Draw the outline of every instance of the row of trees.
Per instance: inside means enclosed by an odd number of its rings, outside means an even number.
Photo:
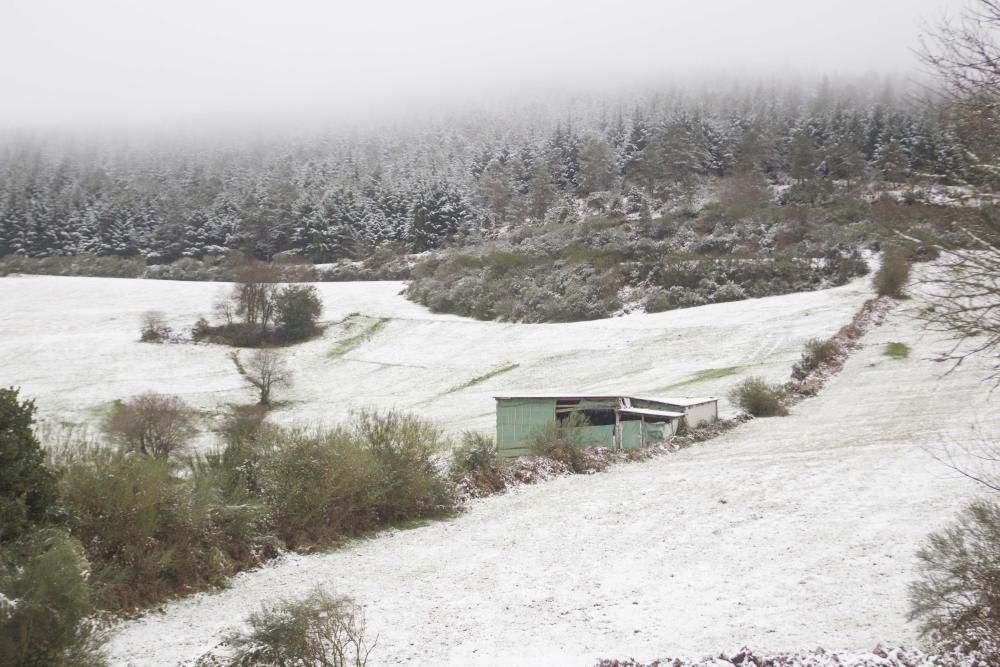
[[[567,220],[582,204],[594,211],[641,212],[689,197],[705,179],[751,173],[771,179],[844,179],[972,178],[965,152],[965,130],[935,105],[920,106],[886,89],[825,83],[808,92],[790,85],[697,96],[665,91],[609,105],[604,100],[545,112],[525,113],[356,135],[318,135],[302,141],[263,146],[156,149],[108,145],[80,147],[31,139],[9,140],[0,145],[0,255],[94,254],[139,257],[153,264],[238,250],[265,260],[285,251],[319,262],[368,256],[375,247],[390,246],[418,252],[463,239],[477,239],[528,219]]]

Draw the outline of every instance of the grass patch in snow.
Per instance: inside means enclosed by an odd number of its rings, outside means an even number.
[[[888,342],[882,354],[893,359],[899,360],[908,358],[911,350],[909,346],[901,342]]]
[[[738,373],[742,367],[737,366],[701,370],[688,377],[683,380],[658,388],[654,391],[658,392],[677,388],[706,381],[724,378]]]
[[[387,325],[391,318],[383,317],[376,320],[359,333],[339,341],[334,349],[330,352],[329,356],[333,358],[338,358],[356,349],[379,333]]]
[[[451,388],[445,393],[452,393],[472,387],[482,383],[492,378],[519,368],[520,364],[516,363],[511,363],[488,372],[482,375],[475,377],[464,383]]]

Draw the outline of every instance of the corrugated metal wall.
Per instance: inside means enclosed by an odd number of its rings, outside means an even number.
[[[498,454],[504,458],[531,454],[527,441],[534,435],[556,420],[557,399],[544,398],[518,398],[514,399],[499,399],[496,406],[497,446]],[[614,425],[584,427],[579,430],[581,446],[601,446],[611,448],[615,446]],[[642,423],[638,420],[626,420],[621,422],[621,443],[623,449],[633,449],[642,447]],[[675,430],[675,424],[656,423],[646,422],[646,444],[650,445],[661,441]],[[605,401],[583,400],[573,407],[592,409],[606,409],[617,406],[617,401]],[[662,409],[663,405],[652,401],[642,401],[653,409]],[[700,410],[714,412],[714,404]],[[684,411],[683,407],[677,406],[678,411]]]
[[[518,456],[531,453],[525,443],[527,439],[555,420],[556,399],[506,399],[497,401],[496,413],[497,425],[497,448],[499,456]]]

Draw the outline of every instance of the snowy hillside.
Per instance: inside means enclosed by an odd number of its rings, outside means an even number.
[[[978,367],[971,364],[948,376],[927,359],[939,347],[906,314],[918,305],[908,301],[863,340],[863,346],[819,397],[798,404],[788,418],[758,420],[707,443],[656,460],[621,466],[606,474],[565,478],[481,501],[459,518],[361,541],[328,554],[293,556],[262,570],[238,576],[228,591],[186,599],[119,629],[111,642],[115,664],[157,665],[192,660],[218,643],[221,636],[260,602],[301,595],[317,583],[353,596],[367,608],[369,629],[380,636],[371,664],[537,665],[588,664],[596,657],[716,653],[748,644],[758,649],[871,649],[879,642],[911,645],[917,637],[906,617],[906,586],[912,578],[913,552],[928,531],[942,525],[977,489],[930,456],[937,444],[1000,430],[1000,416],[990,410]],[[627,387],[649,392],[703,369],[745,364],[774,378],[781,377],[805,336],[833,332],[865,295],[861,285],[843,289],[572,326],[508,327],[426,316],[385,292],[366,307],[370,315],[395,317],[371,343],[308,380],[313,388],[329,377],[331,401],[377,386],[406,406],[504,361],[522,361],[521,369],[426,406],[428,411],[453,423],[489,409],[488,390],[497,387]],[[914,346],[909,360],[890,359],[882,353],[889,340]],[[336,293],[353,309],[358,299],[339,286],[329,288],[328,300]],[[300,415],[320,415],[323,399],[296,407]],[[721,391],[733,378],[693,386],[698,392]],[[332,339],[300,353],[318,359]],[[434,363],[447,365],[432,383]]]
[[[523,391],[616,392],[643,395],[721,395],[742,375],[753,374],[783,381],[807,338],[832,335],[869,295],[867,281],[857,281],[842,288],[581,323],[521,325],[477,321],[432,313],[399,295],[404,283],[317,283],[325,304],[325,336],[286,350],[296,377],[293,388],[277,396],[288,403],[272,414],[274,421],[310,425],[340,421],[353,409],[371,406],[416,411],[454,431],[493,428],[493,394]],[[108,402],[150,390],[178,395],[210,416],[227,404],[251,401],[228,357],[230,348],[214,345],[139,343],[141,313],[153,309],[163,311],[176,331],[190,326],[200,314],[210,315],[213,301],[228,288],[226,284],[143,280],[26,276],[0,279],[0,384],[22,386],[25,395],[37,398],[41,419],[54,423],[94,425]]]

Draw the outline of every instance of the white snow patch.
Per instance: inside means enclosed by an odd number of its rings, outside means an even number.
[[[156,665],[193,662],[262,602],[303,595],[316,584],[353,597],[366,608],[369,629],[380,637],[370,665],[590,664],[598,657],[698,656],[748,645],[761,652],[808,649],[869,650],[878,644],[913,645],[916,628],[906,620],[906,589],[914,574],[914,550],[928,532],[943,525],[978,488],[934,459],[926,449],[947,440],[1000,433],[1000,419],[980,381],[985,368],[969,363],[948,376],[926,359],[945,346],[925,335],[907,313],[919,305],[915,300],[902,306],[871,334],[819,397],[797,404],[788,418],[758,420],[674,455],[617,467],[602,475],[565,477],[478,502],[457,519],[390,533],[325,554],[293,557],[236,578],[226,591],[195,596],[118,628],[110,645],[113,664]],[[395,317],[385,337],[310,379],[311,390],[342,398],[349,391],[412,405],[434,388],[452,386],[462,370],[494,366],[497,358],[522,360],[522,367],[501,381],[507,389],[619,388],[643,394],[700,369],[742,365],[772,380],[784,380],[804,338],[830,334],[849,319],[867,290],[856,284],[833,290],[573,325],[520,326],[480,323],[413,311],[404,322],[400,304],[378,286],[353,285],[326,291],[329,304],[347,303],[367,289],[366,313]],[[454,399],[455,408],[424,403],[433,416],[462,420],[491,409],[492,384]],[[905,341],[914,349],[909,359],[895,360],[882,355],[888,341]],[[694,393],[721,393],[722,385],[700,384]],[[356,370],[363,364],[373,365],[371,381]],[[390,363],[409,363],[398,375]]]
[[[455,432],[469,428],[492,431],[495,392],[601,392],[657,395],[707,369],[740,366],[740,374],[755,374],[783,381],[807,338],[831,336],[869,295],[866,279],[835,289],[713,305],[655,314],[635,313],[612,319],[578,323],[526,325],[486,322],[433,313],[401,296],[403,282],[316,283],[325,304],[323,319],[331,325],[322,338],[285,349],[295,374],[295,386],[276,397],[289,403],[271,414],[274,421],[310,425],[338,423],[358,408],[373,406],[416,411]],[[176,332],[191,326],[200,314],[210,315],[213,301],[229,289],[229,284],[71,277],[21,276],[0,279],[0,355],[5,383],[19,385],[26,396],[37,398],[41,418],[54,422],[94,426],[107,403],[149,390],[175,394],[209,414],[230,404],[252,401],[227,355],[231,348],[217,345],[139,343],[140,316],[147,310],[161,310]],[[359,332],[334,323],[356,312],[373,321],[389,318],[376,334],[342,356],[332,356],[339,341]],[[684,386],[686,392],[721,396],[738,377]],[[448,391],[514,362],[520,367],[454,392]]]

